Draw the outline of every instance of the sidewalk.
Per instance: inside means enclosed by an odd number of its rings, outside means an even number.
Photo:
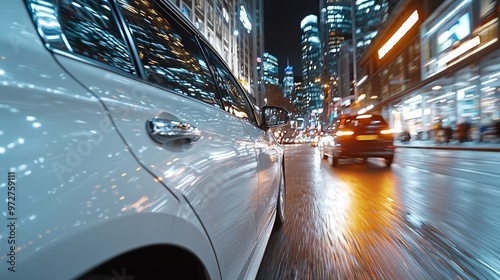
[[[500,141],[497,140],[485,141],[482,142],[476,141],[465,142],[461,143],[455,140],[453,140],[448,143],[444,143],[438,144],[431,140],[412,140],[408,143],[403,143],[397,140],[393,143],[398,148],[407,148],[430,149],[457,150],[485,151],[494,152],[500,152]]]

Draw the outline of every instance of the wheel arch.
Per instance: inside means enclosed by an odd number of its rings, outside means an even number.
[[[198,257],[192,252],[185,248],[167,244],[157,244],[139,248],[115,257],[96,267],[77,278],[79,280],[116,279],[118,275],[127,279],[127,277],[133,277],[139,279],[154,279],[162,276],[177,279],[210,279],[207,271],[205,267]]]
[[[132,273],[143,273],[149,260],[160,259],[172,253],[177,254],[173,257],[186,261],[202,271],[207,275],[206,279],[222,279],[217,259],[210,241],[203,228],[194,215],[190,217],[186,214],[175,215],[167,213],[155,213],[147,212],[129,214],[93,225],[77,234],[59,241],[53,246],[40,250],[39,254],[26,259],[23,266],[32,268],[28,270],[24,270],[19,272],[20,279],[34,279],[38,273],[43,273],[44,279],[99,279],[90,277],[106,271],[113,277],[120,275],[138,276]],[[186,266],[178,261],[171,263],[182,267]],[[50,259],[50,262],[38,262],[41,258]],[[185,209],[179,209],[179,213],[186,213]],[[121,266],[120,261],[125,262]],[[135,279],[143,279],[142,276]],[[204,279],[202,277],[192,279]],[[167,261],[171,259],[167,257]]]
[[[82,274],[82,276],[98,275],[104,273],[112,276],[125,275],[135,276],[139,279],[152,279],[165,273],[169,277],[174,275],[183,276],[176,279],[220,279],[221,277],[217,259],[210,241],[203,228],[194,215],[190,218],[185,215],[180,217],[166,213],[139,213],[107,225],[100,229],[96,229],[92,235],[100,235],[104,232],[109,232],[107,242],[116,243],[108,248],[116,247],[118,250],[109,249],[99,250],[107,255],[101,259],[98,265]],[[113,242],[113,233],[118,234]],[[82,277],[77,280],[91,279]],[[131,229],[132,224],[136,229]]]

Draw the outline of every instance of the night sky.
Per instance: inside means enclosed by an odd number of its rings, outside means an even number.
[[[264,0],[264,30],[265,50],[278,58],[280,82],[281,83],[284,73],[284,69],[287,65],[287,56],[291,66],[293,66],[295,76],[301,76],[301,49],[300,45],[301,35],[300,23],[302,19],[308,15],[313,14],[319,17],[319,0]]]

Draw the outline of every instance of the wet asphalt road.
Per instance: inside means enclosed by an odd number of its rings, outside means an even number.
[[[343,160],[339,168],[332,168],[330,159],[322,160],[317,149],[306,144],[285,146],[286,180],[287,185],[286,202],[286,224],[272,234],[258,274],[257,279],[456,279],[500,279],[500,153],[487,152],[397,149],[395,160],[391,168],[385,168],[382,160],[370,158],[366,164],[356,160]]]

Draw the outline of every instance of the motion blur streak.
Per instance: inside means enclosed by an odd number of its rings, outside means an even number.
[[[356,159],[346,159],[338,169],[330,167],[329,162],[321,159],[317,149],[306,145],[287,145],[285,156],[287,188],[287,223],[272,236],[262,263],[257,279],[309,279],[313,280],[352,279],[499,279],[499,247],[495,239],[499,228],[497,199],[500,195],[497,175],[491,166],[491,162],[499,163],[500,157],[497,153],[481,154],[482,159],[478,160],[476,155],[455,152],[397,151],[395,164],[390,168],[385,167],[382,159],[371,159],[366,163]],[[474,167],[491,175],[479,178],[469,164],[473,161]]]

